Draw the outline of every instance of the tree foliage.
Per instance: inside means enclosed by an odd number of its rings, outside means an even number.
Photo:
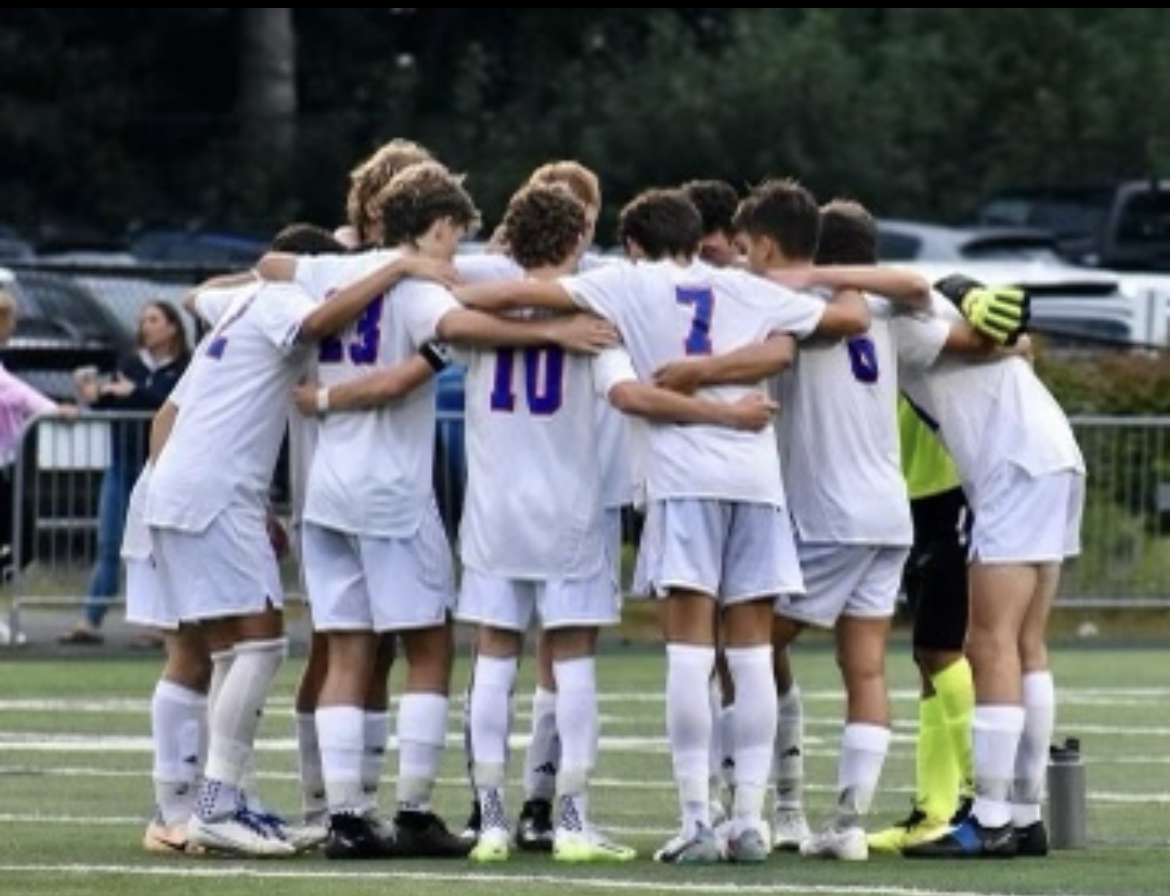
[[[961,218],[987,191],[1013,183],[1101,181],[1170,171],[1170,31],[1160,8],[785,8],[505,9],[283,8],[86,9],[10,9],[0,26],[0,218],[35,234],[45,228],[87,226],[110,234],[142,218],[196,219],[268,232],[291,217],[330,221],[340,215],[347,171],[359,158],[390,136],[410,136],[462,171],[490,221],[529,168],[551,157],[579,157],[602,174],[609,214],[640,187],[698,176],[721,176],[745,186],[768,175],[795,175],[823,196],[851,194],[882,214],[945,220]],[[288,58],[249,55],[290,22]]]

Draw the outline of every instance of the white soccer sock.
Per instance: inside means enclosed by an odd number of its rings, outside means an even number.
[[[772,669],[772,648],[770,644],[750,647],[725,648],[725,652],[730,672],[734,682],[737,702],[751,710],[735,714],[732,741],[734,745],[735,791],[733,813],[737,834],[749,827],[756,827],[761,819],[772,762],[775,734],[777,727],[777,698]]]
[[[320,820],[327,812],[327,802],[322,759],[315,713],[311,712],[296,713],[295,722],[298,772],[300,781],[302,814],[305,822],[314,822]]]
[[[802,698],[799,685],[794,682],[786,693],[778,695],[778,714],[776,736],[773,759],[773,774],[776,808],[799,809],[803,807],[804,763],[803,747],[804,725]]]
[[[473,775],[478,787],[502,787],[507,759],[511,697],[518,666],[518,658],[485,656],[481,653],[476,656],[471,688],[469,713],[471,738],[475,746],[475,762]]]
[[[888,727],[866,723],[848,722],[842,733],[837,777],[838,799],[838,816],[843,820],[852,821],[868,812],[878,785],[891,738],[891,732]]]
[[[1056,701],[1053,676],[1048,669],[1026,673],[1022,679],[1022,694],[1024,713],[1024,725],[1015,759],[1013,788],[1011,796],[1013,820],[1016,825],[1023,827],[1041,820],[1041,806],[1051,742],[1055,726]]]
[[[361,780],[363,797],[361,807],[363,812],[376,812],[378,796],[387,758],[387,749],[390,733],[390,717],[387,711],[364,709],[363,714],[363,749],[361,761]]]
[[[718,756],[719,767],[715,779],[721,785],[734,791],[738,783],[736,757],[736,711],[735,702],[720,707],[714,718],[714,740],[719,748],[711,751]],[[770,732],[769,741],[769,768],[771,763],[772,737]]]
[[[724,762],[730,753],[724,742],[724,736],[729,733],[721,721],[723,710],[723,698],[718,676],[712,676],[708,683],[707,696],[713,723],[712,728],[711,747],[709,755],[709,775],[712,788],[722,787]]]
[[[673,772],[677,786],[684,833],[694,833],[696,824],[710,825],[710,792],[708,775],[713,721],[708,702],[695,696],[706,692],[714,663],[715,647],[668,643],[667,647],[666,726],[671,749]]]
[[[595,659],[591,655],[554,662],[553,669],[557,684],[555,723],[561,738],[561,768],[556,780],[556,793],[562,797],[583,795],[596,761],[599,733],[599,717]],[[576,808],[579,813],[584,811],[584,801],[579,801]],[[583,824],[585,820],[583,815],[577,819]]]
[[[1012,821],[1009,799],[1014,773],[1015,760],[1024,725],[1024,710],[1022,706],[976,704],[972,722],[972,750],[976,793],[972,813],[984,827],[1000,827]]]
[[[203,818],[217,818],[234,811],[272,682],[286,654],[288,639],[282,638],[241,642],[235,646],[235,655],[223,680],[219,695],[209,707],[209,741],[204,780],[200,790],[198,811]]]
[[[168,826],[185,822],[193,811],[197,778],[203,765],[201,753],[206,725],[206,698],[204,694],[161,678],[156,684],[151,700],[151,728],[153,748],[153,772],[155,799],[161,818]]]
[[[330,705],[317,707],[315,718],[326,800],[330,814],[343,813],[361,814],[366,806],[363,783],[363,764],[365,753],[364,713],[360,707],[349,705]]]
[[[399,771],[397,789],[398,808],[409,811],[429,811],[434,787],[445,742],[449,701],[445,694],[408,692],[399,701],[397,736],[399,755]]]
[[[557,692],[549,690],[538,685],[533,693],[531,707],[531,737],[526,751],[523,770],[525,798],[551,800],[555,796],[557,769],[561,761],[562,739],[558,733],[557,707],[558,703]]]

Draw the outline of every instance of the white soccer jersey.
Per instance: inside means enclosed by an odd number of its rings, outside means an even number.
[[[620,508],[631,504],[634,499],[634,450],[630,427],[637,423],[614,407],[604,396],[597,404],[597,445],[602,468],[602,494],[603,506],[608,509]]]
[[[436,417],[433,379],[394,402],[373,409],[326,415],[319,424],[306,486],[303,520],[351,534],[404,538],[414,535],[433,496],[432,473]],[[410,279],[399,282],[390,292],[372,301],[363,314],[336,336],[322,341],[316,356],[318,380],[326,386],[400,363],[415,354],[422,343],[434,337],[439,320],[448,312],[461,307],[448,290],[432,281]],[[377,250],[368,253],[306,257],[298,261],[296,278],[315,295],[326,296],[393,258],[393,251]]]
[[[598,406],[615,366],[633,374],[623,350],[614,347],[593,358],[552,346],[468,351],[465,410],[468,477],[459,541],[464,566],[506,578],[525,579],[582,578],[596,574],[606,561]]]
[[[560,279],[577,303],[611,320],[621,333],[639,379],[650,382],[657,367],[687,355],[721,354],[764,339],[773,331],[788,331],[801,338],[814,330],[824,312],[824,301],[809,295],[797,293],[738,269],[718,269],[697,261],[684,267],[670,261],[610,264]],[[683,497],[785,504],[777,448],[771,429],[750,433],[717,426],[650,423],[646,428],[646,496],[648,500]],[[764,386],[727,385],[702,390],[706,397],[730,401]]]
[[[960,315],[949,301],[934,295],[934,317],[898,316],[892,322],[899,360],[900,384],[910,401],[929,417],[956,463],[967,492],[973,501],[1004,462],[1016,464],[1034,476],[1064,470],[1084,471],[1084,461],[1067,416],[1026,359],[1012,355],[980,362],[945,353],[943,349],[951,325]]]
[[[186,373],[181,408],[168,441],[156,461],[147,494],[146,519],[149,526],[202,532],[220,512],[233,503],[266,502],[288,415],[292,386],[300,376],[307,356],[304,346],[296,341],[301,323],[316,305],[312,298],[292,283],[253,283],[237,288],[237,296],[196,351]]]
[[[810,337],[800,343],[793,367],[780,378],[780,411],[777,422],[783,477],[794,526],[802,542],[813,542],[908,546],[913,542],[913,529],[905,480],[901,470],[897,416],[897,360],[890,323],[894,308],[885,300],[870,298],[871,324],[867,333],[849,338]]]

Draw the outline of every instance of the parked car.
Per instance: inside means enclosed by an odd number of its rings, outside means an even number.
[[[128,247],[131,254],[140,261],[184,264],[232,268],[252,265],[268,248],[269,240],[247,233],[199,228],[152,228],[137,230],[129,238]]]
[[[1137,178],[1108,183],[1026,186],[1002,190],[987,198],[976,212],[974,221],[979,224],[1040,227],[1052,233],[1062,254],[1075,263],[1129,271],[1170,271],[1170,179]]]
[[[68,276],[29,269],[0,268],[0,284],[14,293],[18,306],[18,320],[14,334],[0,352],[6,366],[46,394],[59,400],[71,400],[74,396],[72,371],[78,367],[93,366],[100,372],[113,372],[119,358],[133,346],[133,333],[90,291]]]
[[[1008,226],[955,227],[934,223],[901,219],[879,218],[877,222],[879,259],[888,262],[926,261],[973,261],[984,260],[1064,262],[1055,239],[1048,231],[1032,227]]]

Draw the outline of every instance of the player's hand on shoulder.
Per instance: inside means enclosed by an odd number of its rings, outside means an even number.
[[[612,323],[596,315],[585,312],[581,312],[547,318],[549,339],[568,351],[576,353],[595,354],[618,343],[620,339],[617,329]]]
[[[778,403],[762,392],[752,391],[737,399],[732,405],[735,413],[733,425],[738,429],[754,431],[759,431],[771,425],[779,408]]]
[[[693,394],[702,383],[702,359],[694,358],[692,359],[679,359],[665,363],[654,372],[653,381],[656,386],[683,394]]]
[[[454,265],[449,261],[433,258],[415,253],[403,254],[400,259],[406,275],[437,282],[449,288],[457,285],[460,281]]]

